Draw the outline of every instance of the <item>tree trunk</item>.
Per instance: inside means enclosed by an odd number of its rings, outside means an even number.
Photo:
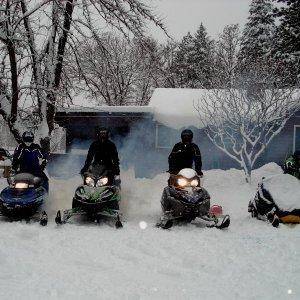
[[[12,91],[12,95],[11,112],[10,121],[12,124],[16,122],[17,118],[18,110],[18,105],[19,93],[18,82],[17,63],[15,50],[13,42],[10,40],[8,40],[7,45],[8,54],[9,54],[11,73]]]
[[[63,34],[59,39],[58,49],[57,54],[57,63],[55,68],[54,81],[53,87],[56,91],[59,87],[61,77],[63,65],[63,60],[68,36],[71,24],[73,9],[74,8],[73,4],[73,0],[68,0],[66,4],[64,16]],[[50,100],[48,103],[47,116],[47,120],[49,127],[49,133],[50,135],[54,127],[55,105],[55,94],[50,94],[46,97]]]
[[[50,92],[47,96],[48,101],[47,106],[47,117],[46,115],[49,131],[49,136],[50,136],[54,128],[55,109],[56,99],[55,91],[59,90],[58,89],[60,84],[63,65],[63,60],[68,36],[71,24],[74,6],[73,4],[74,0],[67,0],[66,4],[65,9],[64,17],[63,32],[59,40],[57,54],[57,62],[55,67],[54,76],[54,83],[53,81],[52,86],[54,93]],[[41,143],[44,149],[50,151],[50,138],[49,137],[41,139]]]

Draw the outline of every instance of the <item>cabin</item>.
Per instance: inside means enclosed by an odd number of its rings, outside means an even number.
[[[174,144],[180,140],[180,134],[183,129],[188,128],[192,129],[194,133],[194,142],[198,144],[202,153],[203,169],[212,169],[219,168],[223,169],[234,168],[241,168],[238,164],[215,146],[207,137],[201,123],[201,116],[196,109],[197,103],[205,91],[197,89],[171,89],[159,88],[154,91],[148,106],[85,106],[84,102],[67,108],[59,108],[56,114],[56,123],[65,129],[65,153],[52,156],[53,161],[64,163],[70,161],[68,170],[72,173],[78,173],[84,162],[89,145],[95,138],[95,129],[104,126],[109,128],[111,137],[118,147],[122,169],[134,168],[136,177],[152,177],[168,169],[168,156]],[[258,167],[269,162],[275,162],[279,164],[296,149],[300,149],[300,111],[289,120],[280,134],[276,137],[254,166]],[[50,171],[56,172],[57,168]]]

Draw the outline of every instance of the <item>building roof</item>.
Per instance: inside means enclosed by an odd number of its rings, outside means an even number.
[[[198,101],[204,94],[206,90],[194,89],[168,88],[158,88],[154,90],[148,106],[96,106],[96,104],[91,101],[87,101],[85,97],[77,97],[73,100],[73,104],[68,107],[61,107],[57,110],[59,114],[63,113],[72,114],[104,113],[108,114],[139,113],[147,113],[153,115],[154,120],[164,125],[178,129],[184,127],[194,126],[197,127],[201,127],[200,122],[199,115],[195,107]]]
[[[88,107],[77,105],[72,105],[72,106],[64,108],[58,108],[57,112],[62,113],[62,112],[69,113],[75,113],[79,112],[88,113],[101,113],[101,112],[110,114],[111,113],[153,113],[153,108],[149,106],[98,106]]]
[[[176,129],[180,129],[193,126],[201,129],[205,123],[204,115],[199,112],[199,103],[202,101],[209,103],[214,95],[210,90],[202,89],[176,88],[156,88],[153,93],[148,106],[96,106],[96,104],[91,101],[87,101],[85,97],[77,97],[74,101],[74,105],[67,108],[61,108],[57,111],[61,113],[61,112],[77,114],[97,113],[98,116],[100,113],[117,115],[122,114],[145,114],[153,116],[154,120],[162,124]],[[299,92],[297,89],[293,94],[293,98],[299,99]],[[226,96],[226,91],[222,90],[214,90],[218,93],[224,93],[225,98],[230,96],[230,94]],[[295,100],[290,104],[295,106]]]

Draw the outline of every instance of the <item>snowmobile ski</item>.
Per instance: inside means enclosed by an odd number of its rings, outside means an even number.
[[[41,215],[40,221],[40,225],[42,226],[46,226],[48,222],[48,217],[46,212],[44,210]]]

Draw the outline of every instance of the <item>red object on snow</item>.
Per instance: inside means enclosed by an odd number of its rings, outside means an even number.
[[[222,206],[218,205],[213,205],[212,207],[211,205],[210,211],[209,211],[211,215],[213,215],[218,216],[223,214],[223,211]]]

